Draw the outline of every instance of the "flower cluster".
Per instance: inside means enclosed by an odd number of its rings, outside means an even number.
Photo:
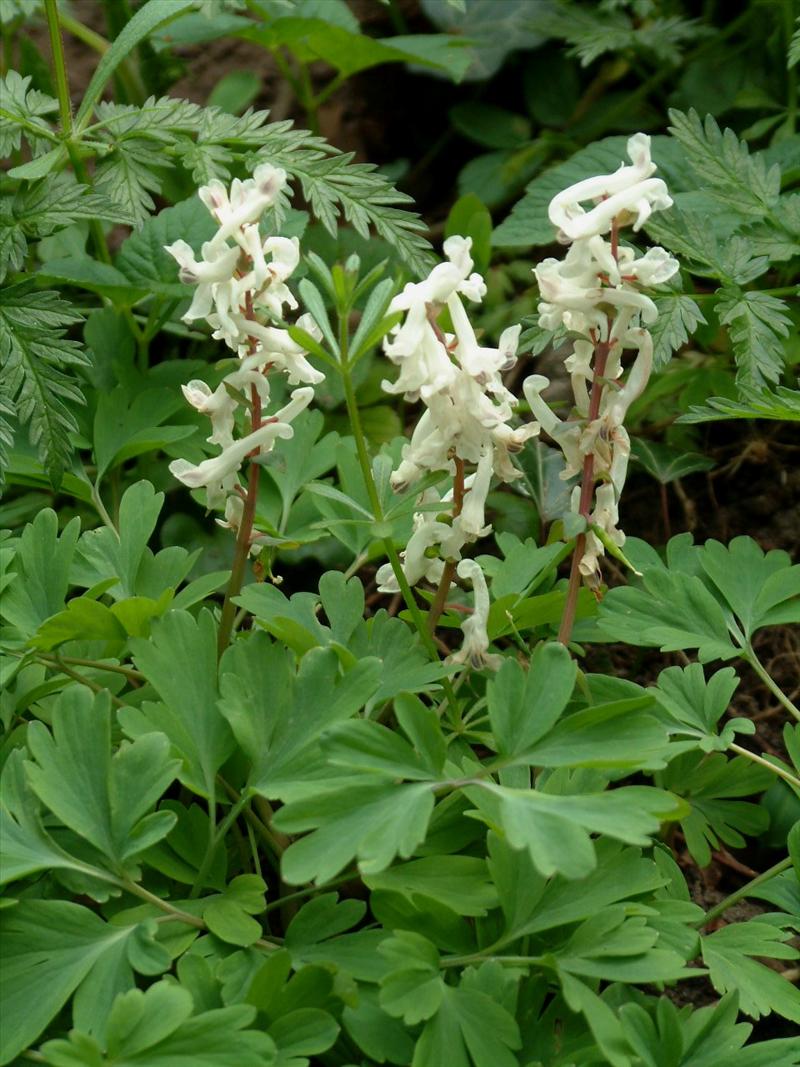
[[[433,489],[422,493],[411,538],[403,554],[403,570],[411,585],[425,579],[435,583],[441,580],[446,563],[460,560],[462,548],[491,532],[485,518],[485,505],[493,474],[506,483],[520,476],[509,457],[540,429],[535,422],[515,428],[510,423],[518,400],[503,384],[502,374],[515,364],[520,325],[504,331],[496,348],[480,346],[462,302],[462,296],[478,303],[487,291],[481,275],[472,272],[471,239],[453,236],[443,244],[447,261],[436,266],[425,281],[409,285],[389,304],[389,311],[406,311],[405,318],[384,342],[384,352],[401,369],[396,382],[383,381],[383,389],[414,401],[420,399],[426,407],[390,481],[397,492],[415,484],[426,472],[447,471],[453,478],[453,488],[441,499]],[[476,592],[476,611],[464,627],[466,640],[463,655],[473,662],[482,661],[488,645],[485,628],[486,611],[478,610],[479,592],[487,590],[482,573],[477,579],[471,562],[459,575],[470,579]],[[391,567],[386,565],[377,572],[380,590],[390,592],[398,589]],[[443,333],[436,319],[446,307],[454,333]],[[466,465],[476,468],[465,475]]]
[[[180,264],[179,280],[196,286],[192,303],[183,318],[187,323],[203,318],[212,326],[214,338],[223,340],[238,355],[238,365],[213,391],[204,381],[192,380],[182,388],[187,402],[210,419],[212,432],[207,441],[220,447],[220,454],[196,465],[180,458],[169,465],[173,475],[190,488],[205,488],[209,509],[225,506],[225,525],[238,530],[242,518],[244,494],[239,481],[239,471],[246,457],[259,458],[269,452],[278,438],[292,437],[291,421],[311,402],[314,386],[325,377],[307,361],[307,352],[290,337],[288,331],[272,324],[284,318],[284,308],[297,309],[297,303],[286,282],[299,263],[299,240],[276,236],[262,237],[259,224],[264,211],[274,205],[286,184],[285,171],[262,163],[249,180],[233,180],[229,191],[218,179],[199,189],[199,197],[220,227],[211,240],[203,244],[199,261],[188,243],[180,239],[165,249]],[[285,373],[290,384],[303,386],[293,391],[289,402],[278,411],[265,415],[271,392],[267,373],[274,369]],[[243,405],[250,408],[251,432],[236,440],[236,410]],[[314,337],[321,336],[311,317],[303,314],[297,324]]]
[[[559,231],[559,240],[571,246],[563,259],[546,259],[534,269],[540,292],[539,324],[550,331],[562,327],[575,336],[571,353],[565,362],[574,395],[576,417],[561,421],[540,396],[550,383],[546,377],[534,374],[522,386],[535,419],[564,452],[566,463],[562,478],[582,474],[583,484],[574,490],[570,508],[585,518],[589,527],[578,568],[586,583],[594,587],[600,583],[599,561],[606,544],[621,546],[626,538],[618,526],[618,508],[630,454],[630,440],[623,424],[628,407],[642,393],[652,370],[653,344],[647,328],[657,320],[657,305],[640,289],[668,281],[679,270],[678,262],[659,246],[639,256],[633,248],[619,246],[619,228],[630,224],[636,233],[653,211],[672,205],[664,180],[652,177],[656,167],[650,157],[650,137],[636,133],[626,144],[632,166],[621,166],[614,174],[586,179],[560,192],[549,204],[549,218]],[[623,382],[624,353],[636,354]],[[602,483],[592,495],[595,481]]]

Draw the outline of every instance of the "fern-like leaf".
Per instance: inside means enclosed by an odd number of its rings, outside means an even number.
[[[729,288],[720,290],[720,298],[715,308],[720,322],[728,328],[738,369],[736,382],[745,388],[758,389],[779,379],[783,368],[784,356],[783,339],[788,336],[791,323],[785,302],[766,293]]]
[[[677,421],[685,423],[695,423],[733,419],[766,419],[770,420],[800,422],[800,391],[779,387],[774,392],[742,390],[742,399],[738,401],[723,397],[711,397],[701,406],[692,406],[690,411],[680,416]]]
[[[58,110],[58,104],[55,99],[37,90],[29,88],[31,77],[22,77],[17,71],[9,70],[4,78],[0,79],[0,157],[8,157],[21,146],[23,136],[35,157],[50,148],[56,139],[47,121],[41,117]]]
[[[654,299],[659,313],[657,321],[650,327],[654,348],[654,363],[657,368],[663,367],[670,359],[673,352],[686,343],[699,324],[705,324],[706,321],[698,305],[690,296],[683,294],[676,294],[672,296],[660,296]]]
[[[333,234],[342,217],[365,237],[371,228],[396,247],[400,255],[420,273],[431,266],[430,248],[421,231],[425,228],[417,215],[403,207],[412,199],[394,189],[372,164],[352,163],[352,154],[341,153],[319,137],[293,127],[290,121],[268,124],[266,112],[249,110],[240,117],[180,100],[151,98],[140,108],[107,104],[97,105],[98,121],[85,132],[108,141],[112,149],[97,169],[97,187],[143,220],[152,208],[150,193],[157,191],[157,179],[150,168],[164,166],[174,162],[190,170],[194,180],[201,184],[213,177],[230,178],[231,168],[250,169],[261,159],[283,168],[298,181],[318,220]]]
[[[763,217],[777,204],[780,191],[780,167],[776,164],[768,169],[761,154],[751,155],[746,144],[729,128],[722,131],[712,116],[707,115],[703,123],[693,108],[687,114],[673,109],[669,113],[672,124],[670,131],[686,151],[688,162],[699,178],[706,183],[732,208],[746,216]]]
[[[63,336],[66,327],[80,320],[81,316],[54,291],[37,291],[31,281],[6,287],[0,294],[0,392],[6,409],[11,406],[21,426],[28,424],[30,441],[37,447],[39,455],[53,486],[58,487],[72,448],[69,435],[78,429],[69,405],[83,404],[84,400],[75,378],[64,369],[89,363],[80,344]]]

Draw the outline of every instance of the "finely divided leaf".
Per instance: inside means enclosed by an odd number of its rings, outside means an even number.
[[[7,405],[11,403],[21,425],[28,425],[29,438],[36,447],[54,488],[58,487],[72,450],[71,436],[79,427],[69,406],[84,404],[82,392],[71,371],[73,367],[89,365],[81,344],[63,337],[65,327],[80,321],[81,316],[54,291],[37,291],[33,282],[27,281],[0,290],[0,364],[3,368],[0,391]]]

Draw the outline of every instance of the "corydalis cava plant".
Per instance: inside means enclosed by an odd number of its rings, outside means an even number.
[[[653,211],[672,205],[664,180],[653,177],[656,167],[650,156],[650,137],[640,133],[629,138],[627,148],[631,163],[611,174],[585,179],[556,194],[549,206],[549,219],[558,229],[559,240],[570,246],[564,259],[546,258],[534,271],[542,299],[539,308],[539,324],[550,331],[563,326],[573,338],[572,351],[565,362],[574,395],[574,411],[570,419],[560,420],[540,395],[551,384],[548,378],[537,374],[524,381],[523,390],[532,411],[545,433],[562,449],[566,462],[562,477],[581,476],[571,498],[571,511],[583,520],[584,530],[577,536],[567,606],[560,637],[569,640],[580,581],[596,589],[601,583],[600,561],[606,549],[617,551],[626,539],[619,525],[619,504],[630,456],[630,440],[623,423],[629,406],[644,390],[652,369],[653,342],[649,330],[659,315],[654,301],[640,290],[668,281],[679,269],[679,263],[661,247],[653,247],[641,255],[633,248],[620,246],[620,229],[629,225],[637,233]],[[628,371],[623,368],[625,353],[635,353]]]
[[[262,237],[259,224],[265,211],[273,206],[286,184],[286,172],[263,163],[249,180],[234,179],[229,190],[218,179],[199,189],[198,196],[220,226],[215,236],[203,245],[199,261],[186,241],[179,240],[165,249],[180,264],[180,281],[197,287],[184,321],[206,320],[213,329],[213,337],[224,341],[238,356],[238,366],[212,391],[206,382],[194,379],[182,388],[188,403],[211,419],[212,432],[207,441],[220,447],[219,454],[196,465],[180,458],[169,465],[173,475],[190,488],[205,488],[208,509],[225,508],[223,524],[241,532],[248,496],[254,497],[254,486],[245,491],[238,476],[246,457],[261,461],[279,438],[292,437],[292,420],[311,403],[314,385],[325,377],[306,360],[307,352],[292,340],[287,331],[270,324],[283,317],[284,307],[294,310],[298,305],[286,282],[299,263],[299,241],[278,236]],[[271,389],[267,375],[270,370],[284,371],[290,384],[304,384],[292,392],[289,403],[267,415]],[[244,405],[250,412],[250,432],[236,438],[236,411]],[[310,316],[301,316],[299,324],[313,336],[319,336]],[[257,539],[246,529],[247,551],[258,551]]]
[[[401,369],[396,382],[383,381],[385,391],[423,402],[425,409],[402,455],[402,461],[391,477],[392,486],[399,491],[417,482],[426,472],[445,471],[452,476],[452,488],[442,497],[433,489],[422,493],[412,535],[402,555],[404,574],[412,586],[425,579],[439,586],[429,623],[435,625],[455,573],[471,582],[475,593],[474,611],[464,626],[465,643],[454,659],[477,667],[498,665],[498,658],[487,655],[489,644],[486,628],[490,600],[483,572],[473,560],[461,560],[462,549],[492,531],[484,512],[493,475],[507,483],[521,476],[509,457],[540,430],[535,422],[515,428],[510,424],[518,399],[505,387],[501,375],[515,364],[520,325],[510,327],[502,334],[497,348],[480,346],[461,298],[478,303],[487,290],[482,276],[472,272],[471,239],[453,236],[443,244],[447,261],[436,266],[425,281],[409,284],[392,301],[388,310],[407,313],[383,344],[386,356]],[[379,589],[391,593],[399,588],[392,568],[387,564],[378,571]],[[445,333],[436,321],[446,307],[454,333]]]

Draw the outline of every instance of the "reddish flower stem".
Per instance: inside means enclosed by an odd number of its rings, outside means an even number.
[[[580,533],[576,539],[570,569],[567,597],[558,635],[558,641],[565,645],[569,644],[574,624],[581,582],[580,561],[584,554],[586,545],[586,533]],[[592,386],[587,421],[589,427],[598,418],[604,383],[605,369],[611,345],[607,342],[596,342],[595,349]],[[594,453],[589,453],[584,458],[579,505],[579,514],[589,521],[595,488],[594,465]],[[618,258],[618,225],[616,219],[612,224],[610,236],[611,251],[616,261]],[[611,329],[611,321],[609,318],[608,327],[609,336]]]
[[[261,468],[259,463],[251,462],[249,466],[247,491],[244,500],[244,506],[237,536],[231,573],[225,595],[218,634],[218,657],[221,657],[231,640],[236,611],[234,600],[240,593],[244,578],[246,565],[249,554],[257,501]],[[251,385],[251,431],[258,430],[262,425],[262,409],[261,398],[255,386]],[[246,315],[248,319],[255,319],[252,301],[252,294],[248,293],[246,299]],[[256,448],[249,454],[251,458],[257,456],[260,449]],[[257,343],[251,338],[250,348],[252,354]]]

